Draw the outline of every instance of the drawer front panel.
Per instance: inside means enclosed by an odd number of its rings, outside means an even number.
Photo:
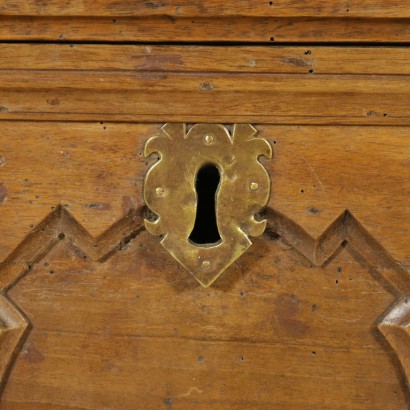
[[[406,48],[274,47],[250,47],[56,44],[4,45],[0,57],[0,252],[0,337],[1,409],[123,408],[128,409],[320,409],[324,408],[375,409],[406,409],[409,404],[410,353],[409,306],[410,289],[408,240],[410,231],[409,52]],[[269,200],[256,217],[267,222],[263,235],[251,238],[252,245],[206,289],[160,243],[164,240],[147,232],[145,220],[156,220],[143,196],[147,172],[161,160],[162,153],[143,152],[149,138],[163,135],[165,123],[191,131],[196,123],[213,130],[220,123],[234,139],[234,124],[251,124],[274,153],[258,159],[269,175]],[[198,178],[187,165],[192,158],[175,149],[169,190]],[[214,197],[218,226],[233,222],[218,211],[218,196]],[[238,178],[246,178],[254,163],[243,164]],[[179,202],[170,204],[175,216],[187,204]],[[232,208],[241,206],[241,190],[232,199]],[[184,166],[184,178],[171,177]],[[205,143],[214,143],[213,135],[205,135]],[[189,222],[176,216],[175,225]],[[251,190],[262,187],[252,180]],[[197,149],[206,158],[206,148]],[[159,185],[159,196],[167,192]],[[233,221],[243,228],[244,220]]]

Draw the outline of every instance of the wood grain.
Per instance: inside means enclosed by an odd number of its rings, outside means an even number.
[[[103,264],[92,264],[70,246],[57,246],[11,290],[10,295],[29,315],[35,326],[16,361],[3,395],[3,407],[7,409],[18,403],[28,408],[32,405],[97,408],[121,402],[123,408],[134,408],[136,400],[143,408],[169,408],[169,403],[184,409],[197,403],[204,408],[270,408],[274,406],[316,408],[323,402],[330,406],[356,408],[405,408],[409,395],[394,359],[378,334],[374,324],[378,314],[392,304],[394,291],[376,276],[354,250],[347,246],[330,260],[323,269],[317,270],[292,248],[284,248],[274,241],[257,240],[253,250],[228,271],[219,285],[204,291],[162,250],[154,238],[143,233],[134,242]],[[271,271],[272,257],[280,268]],[[314,385],[322,388],[315,394]]]
[[[145,1],[118,0],[85,0],[63,3],[57,0],[51,0],[41,3],[35,0],[14,0],[1,6],[0,11],[2,15],[47,16],[139,16],[148,17],[156,15],[190,17],[247,16],[300,17],[371,17],[410,18],[410,8],[408,2],[404,0],[391,0],[387,2],[382,0],[351,0],[347,2],[336,2],[332,0],[307,0],[302,3],[296,0],[278,0],[272,1],[240,0],[233,2],[226,2],[219,0],[203,0],[192,2],[178,0],[149,2]]]
[[[6,258],[28,234],[58,204],[64,205],[93,236],[99,236],[132,208],[142,207],[142,181],[150,163],[143,158],[142,151],[147,139],[159,133],[160,124],[80,123],[33,122],[3,122],[0,133],[1,182],[5,193],[2,197],[0,235],[1,260]],[[379,242],[398,260],[405,264],[410,264],[407,241],[401,239],[410,236],[408,198],[410,185],[409,156],[410,150],[407,127],[315,126],[278,126],[256,125],[261,137],[268,139],[274,149],[274,159],[266,164],[272,176],[272,194],[269,206],[290,217],[316,238],[345,210],[349,209]]]
[[[214,47],[149,46],[33,45],[21,47],[16,55],[14,69],[11,62],[14,46],[7,44],[0,54],[0,119],[94,121],[102,118],[114,121],[154,121],[159,114],[163,121],[222,122],[251,122],[257,119],[259,123],[286,124],[366,124],[409,125],[409,102],[408,50],[404,48],[392,49],[382,53],[381,49],[355,49],[283,47],[278,48]],[[105,55],[112,53],[112,60],[99,66]],[[222,53],[231,62],[225,65]],[[389,59],[390,65],[382,61],[382,56]]]
[[[407,47],[378,47],[286,46],[265,47],[261,46],[238,46],[234,47],[210,46],[135,45],[51,44],[14,44],[4,43],[0,49],[0,70],[69,70],[94,71],[173,72],[189,73],[193,72],[212,73],[285,74],[307,74],[311,68],[316,74],[353,75],[401,75],[406,76],[410,74],[410,53]]]
[[[148,2],[121,0],[46,2],[14,0],[0,6],[0,222],[0,408],[8,410],[87,409],[200,410],[345,409],[394,410],[410,408],[409,253],[410,222],[410,97],[409,4],[401,0],[354,0],[336,3],[325,0],[254,2]],[[260,216],[268,219],[268,230],[208,289],[203,289],[143,227],[143,218],[152,216],[143,200],[143,178],[158,156],[143,157],[143,147],[165,122],[208,123],[252,123],[274,150],[273,160],[261,159],[271,178],[271,198]],[[339,47],[335,43],[395,43],[393,47]],[[15,44],[29,41],[59,42],[63,44]],[[200,42],[224,42],[220,45],[187,45]],[[296,46],[279,46],[281,42],[305,42]],[[187,159],[175,157],[175,167]]]
[[[78,116],[80,120],[92,120],[109,114],[111,120],[123,121],[129,118],[135,121],[145,121],[158,114],[166,121],[174,122],[183,119],[187,113],[198,122],[215,122],[215,118],[223,111],[228,121],[231,117],[240,118],[242,123],[248,119],[262,117],[271,123],[287,123],[286,118],[291,122],[303,123],[305,116],[319,124],[331,117],[352,124],[358,123],[409,124],[409,114],[410,96],[407,92],[407,82],[400,78],[384,77],[345,78],[325,76],[295,77],[264,75],[244,77],[233,74],[229,76],[186,74],[180,76],[168,74],[126,74],[44,73],[10,73],[3,73],[1,104],[0,119],[18,119],[22,114],[34,119],[66,120]]]
[[[141,231],[142,179],[153,158],[145,162],[140,153],[147,139],[159,131],[160,124],[1,122],[1,172],[4,192],[0,241],[5,252],[0,274],[4,293],[23,311],[30,323],[30,334],[17,334],[20,353],[10,362],[15,345],[1,351],[5,362],[10,364],[2,399],[2,408],[102,408],[121,402],[123,408],[134,408],[137,401],[143,408],[222,408],[254,409],[257,402],[260,408],[319,408],[321,402],[336,408],[405,408],[410,401],[407,381],[410,343],[403,327],[407,316],[396,313],[410,291],[407,240],[409,233],[408,189],[410,185],[408,127],[296,126],[256,125],[260,133],[274,148],[274,160],[265,162],[272,177],[272,197],[266,215],[270,224],[264,238],[254,240],[255,245],[209,289],[205,290],[159,246],[159,240]]]
[[[234,17],[218,18],[214,17],[180,18],[169,16],[145,17],[45,17],[3,16],[0,28],[0,40],[26,42],[36,41],[67,42],[156,42],[181,42],[188,43],[211,42],[236,43],[261,43],[270,44],[292,42],[317,43],[403,43],[410,42],[410,27],[408,19],[323,18],[287,17]]]

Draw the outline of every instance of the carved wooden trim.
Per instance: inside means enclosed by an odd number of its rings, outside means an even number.
[[[388,341],[399,358],[408,381],[410,381],[410,299],[403,297],[396,303],[394,307],[389,310],[386,315],[379,324],[378,328],[380,331]]]
[[[96,239],[62,206],[58,205],[20,244],[3,262],[0,267],[0,383],[5,384],[5,374],[12,363],[12,358],[28,333],[29,322],[7,297],[7,292],[31,269],[32,265],[44,257],[59,241],[64,240],[78,248],[86,255],[97,262],[102,262],[121,249],[136,237],[144,229],[142,213],[146,212],[146,207],[131,210]],[[267,209],[265,216],[268,220],[267,237],[281,240],[298,250],[310,261],[317,266],[323,266],[346,241],[366,260],[368,264],[380,274],[380,278],[389,284],[397,298],[395,304],[382,314],[377,327],[390,344],[400,360],[408,382],[410,381],[410,304],[407,297],[410,293],[410,280],[408,272],[380,245],[347,209],[316,239],[311,236],[300,226],[284,215],[273,209]]]
[[[14,305],[9,301],[7,297],[0,293],[0,393],[4,382],[6,379],[6,375],[10,364],[12,364],[13,355],[17,352],[20,341],[22,341],[24,334],[28,328],[29,323]]]
[[[58,205],[17,247],[4,261],[0,267],[0,291],[5,292],[11,288],[21,277],[31,269],[32,265],[41,259],[61,240],[65,239],[76,247],[81,249],[85,254],[93,260],[101,262],[105,260],[131,240],[143,229],[143,220],[141,215],[145,208],[138,210],[131,210],[97,238],[93,237],[63,206]]]

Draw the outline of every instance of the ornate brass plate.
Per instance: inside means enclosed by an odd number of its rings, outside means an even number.
[[[149,170],[145,178],[144,197],[146,204],[158,216],[155,221],[145,220],[146,230],[155,235],[164,235],[161,243],[177,261],[193,274],[204,287],[208,286],[252,244],[248,237],[262,234],[266,226],[266,221],[256,221],[255,214],[268,203],[270,192],[270,177],[258,158],[263,155],[271,159],[273,149],[265,139],[255,137],[256,129],[248,124],[238,124],[233,126],[232,135],[225,126],[214,124],[198,124],[191,127],[188,132],[185,124],[168,124],[162,126],[162,135],[150,138],[145,147],[145,157],[157,152],[161,158]],[[213,197],[218,237],[209,243],[196,243],[192,235],[195,225],[198,221],[199,204],[199,173],[208,167],[213,169],[219,176],[219,182]],[[212,223],[211,216],[209,221],[201,221],[205,230]],[[204,206],[206,215],[211,215],[209,201]],[[207,185],[206,179],[203,184]]]

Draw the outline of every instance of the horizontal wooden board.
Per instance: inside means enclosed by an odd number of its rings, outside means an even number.
[[[357,42],[402,43],[410,43],[410,25],[408,19],[377,19],[351,18],[289,17],[202,17],[194,18],[165,16],[151,17],[33,17],[15,16],[5,16],[1,18],[0,33],[0,40],[5,41],[13,40],[25,42],[34,41],[57,41],[74,42],[78,41],[93,42],[214,42],[270,43],[293,42],[316,43],[332,42],[353,43]]]
[[[314,16],[327,17],[379,17],[410,18],[410,6],[406,0],[350,0],[346,2],[336,2],[332,0],[307,0],[303,2],[296,0],[276,0],[272,1],[240,0],[228,2],[219,0],[182,1],[182,0],[163,1],[101,0],[87,0],[64,2],[57,0],[49,0],[45,3],[34,0],[16,0],[3,4],[0,8],[0,14],[5,15],[50,16],[142,16],[147,17],[155,15],[162,15],[184,17],[252,16],[293,17],[310,17]]]
[[[410,103],[409,50],[405,48],[393,48],[283,47],[212,47],[182,46],[46,45],[38,44],[24,45],[6,44],[0,50],[0,119],[91,121],[98,120],[148,122],[162,121],[219,122],[251,122],[284,124],[373,124],[398,125],[410,123]]]
[[[100,235],[132,209],[142,207],[142,182],[150,162],[142,157],[143,147],[148,138],[158,134],[161,124],[102,123],[2,121],[0,131],[0,170],[1,194],[0,259],[4,260],[19,244],[60,203],[94,236]],[[410,264],[407,241],[402,239],[410,236],[408,202],[410,182],[409,160],[410,144],[408,127],[358,126],[283,126],[261,125],[254,119],[253,123],[263,137],[269,140],[274,152],[274,158],[266,163],[272,176],[272,191],[270,206],[292,219],[316,239],[348,208],[379,243],[404,265]]]
[[[254,93],[255,97],[265,93],[292,94],[297,93],[302,96],[312,94],[318,95],[322,94],[339,95],[347,94],[370,95],[384,94],[385,96],[410,93],[410,76],[390,76],[310,75],[213,73],[201,72],[195,73],[149,72],[70,71],[48,70],[0,70],[0,89],[6,92],[10,90],[23,90],[27,92],[41,90],[49,91],[57,89],[75,91],[92,90],[97,93],[109,91],[125,92],[129,91],[148,92],[152,94],[165,92],[174,92],[175,96],[190,93],[194,94],[200,91],[204,94]]]
[[[104,120],[98,122],[1,121],[0,133],[0,257],[1,313],[2,372],[9,356],[15,355],[3,378],[1,409],[115,408],[119,402],[124,409],[135,410],[135,403],[148,410],[179,408],[260,410],[333,407],[343,409],[394,410],[408,407],[410,392],[407,381],[410,374],[405,309],[397,313],[396,304],[404,305],[410,290],[408,268],[410,153],[409,127],[353,126],[273,126],[252,121],[260,136],[268,139],[274,154],[272,159],[261,158],[271,177],[271,193],[267,211],[268,229],[262,237],[252,238],[253,246],[223,273],[211,288],[205,289],[167,253],[158,239],[142,229],[142,218],[147,215],[142,198],[144,176],[157,157],[143,158],[143,147],[149,138],[160,133],[161,124],[111,123]],[[70,83],[83,81],[83,86],[111,76],[121,78],[119,95],[128,100],[127,87],[134,86],[132,73],[121,71],[106,73],[84,71],[84,80],[74,71],[61,71],[72,76],[65,93],[77,92]],[[24,78],[13,87],[4,70],[3,84],[11,87],[7,92],[25,94]],[[20,71],[33,74],[43,88],[54,71]],[[289,88],[302,75],[280,75]],[[5,336],[19,333],[17,349]],[[396,90],[395,80],[406,76],[386,76],[393,79],[385,89]],[[320,88],[315,82],[305,85],[307,92],[317,92]],[[382,319],[387,312],[398,319],[391,324]],[[185,96],[196,75],[187,75]],[[137,72],[136,89],[145,72]],[[82,89],[92,100],[94,90]],[[266,88],[266,74],[259,75]],[[15,318],[21,312],[23,324]],[[176,83],[179,75],[169,74]],[[254,78],[248,87],[257,87]],[[361,75],[345,75],[360,80]]]
[[[52,73],[38,74],[13,72],[12,76],[4,74],[0,103],[0,119],[23,119],[27,115],[34,119],[68,120],[72,119],[83,120],[108,119],[118,121],[130,120],[135,122],[159,119],[163,122],[175,120],[184,121],[188,118],[196,122],[215,122],[217,118],[234,118],[240,122],[262,122],[260,118],[269,123],[303,123],[308,116],[313,123],[321,124],[331,118],[352,124],[358,123],[408,124],[410,116],[410,94],[406,91],[409,87],[409,80],[397,77],[336,77],[309,75],[297,77],[255,75],[251,76],[202,74],[185,75],[123,74]]]
[[[5,44],[0,46],[0,70],[83,70],[112,71],[152,71],[187,72],[217,72],[291,74],[305,74],[312,70],[317,74],[330,74],[341,75],[345,74],[410,75],[410,50],[405,47],[312,47],[306,46],[290,47],[274,45],[270,46],[239,46],[235,47],[217,46],[205,46],[117,45],[67,44]]]

